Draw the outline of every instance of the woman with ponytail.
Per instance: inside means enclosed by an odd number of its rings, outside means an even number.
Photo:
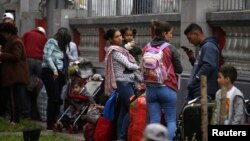
[[[167,76],[162,83],[146,83],[146,98],[148,109],[149,115],[149,119],[150,123],[161,123],[161,113],[163,109],[165,115],[164,117],[169,133],[169,140],[171,141],[174,137],[176,126],[176,115],[177,93],[178,85],[176,73],[178,74],[182,73],[183,69],[180,60],[180,56],[175,47],[168,42],[173,38],[173,34],[172,36],[173,29],[172,25],[167,22],[155,20],[153,20],[152,25],[154,29],[155,37],[144,49],[143,54],[144,54],[149,46],[155,48],[159,48],[165,46],[162,50],[163,54],[163,61],[162,61],[166,68]]]

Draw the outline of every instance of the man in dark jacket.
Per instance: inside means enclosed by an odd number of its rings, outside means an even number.
[[[7,104],[6,101],[7,97],[5,97],[2,85],[0,82],[0,116],[6,116],[6,111],[7,113],[6,109],[8,108],[6,108]],[[12,13],[8,12],[7,12],[3,14],[2,19],[2,23],[10,23],[15,24],[14,19],[14,17]],[[3,47],[7,41],[6,40],[3,36],[3,35],[0,34],[0,52],[2,51]],[[2,62],[0,58],[0,60],[0,71],[1,69]],[[0,81],[1,79],[1,74],[0,76]]]
[[[188,85],[188,95],[187,100],[191,100],[199,96],[200,96],[200,76],[204,74],[207,78],[207,95],[214,99],[216,91],[218,90],[217,77],[219,66],[219,53],[218,46],[217,48],[218,43],[217,39],[214,37],[208,37],[206,38],[203,32],[201,27],[198,25],[193,23],[188,26],[184,32],[184,33],[187,37],[190,43],[196,46],[200,49],[192,70],[189,80]]]

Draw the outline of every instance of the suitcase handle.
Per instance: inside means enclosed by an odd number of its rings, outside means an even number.
[[[200,103],[201,96],[198,97],[192,100],[188,101],[187,105],[188,103],[188,105],[194,103]],[[212,101],[213,99],[209,96],[207,96],[208,101]]]

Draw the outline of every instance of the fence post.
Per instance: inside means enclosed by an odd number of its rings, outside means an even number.
[[[219,123],[220,125],[224,125],[224,123],[226,112],[226,97],[227,91],[225,87],[222,87],[221,96],[220,112],[220,116]]]
[[[201,77],[200,75],[201,85],[201,121],[202,137],[202,141],[208,141],[208,114],[207,107],[208,109],[207,102],[207,80],[206,76],[202,75]]]
[[[246,8],[245,6],[246,9],[250,9],[250,1],[249,0],[245,0],[245,4]]]
[[[121,0],[117,0],[116,3],[116,16],[121,16]]]
[[[88,0],[87,3],[87,15],[88,17],[92,17],[92,0]]]

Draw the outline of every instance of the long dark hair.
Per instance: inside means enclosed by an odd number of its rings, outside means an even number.
[[[66,50],[69,45],[70,41],[71,41],[71,37],[70,33],[68,29],[64,27],[62,27],[58,29],[57,33],[56,33],[54,38],[57,40],[58,44],[59,47],[61,51],[65,54],[66,54]]]

